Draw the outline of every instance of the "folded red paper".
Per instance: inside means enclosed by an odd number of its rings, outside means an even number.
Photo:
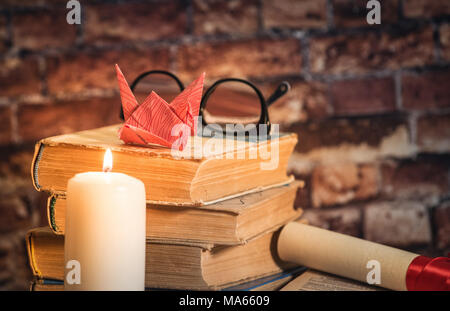
[[[188,137],[197,133],[197,121],[203,88],[205,73],[202,74],[185,89],[169,104],[152,90],[149,96],[139,105],[125,78],[118,65],[116,65],[116,69],[125,122],[119,131],[119,138],[126,143],[146,145],[151,144],[156,144],[179,150],[183,150],[187,143]]]

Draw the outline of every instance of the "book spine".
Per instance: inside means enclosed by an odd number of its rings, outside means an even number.
[[[30,230],[26,235],[26,245],[29,262],[30,267],[34,276],[41,278],[42,274],[39,270],[35,259],[34,252],[34,243],[33,230]]]
[[[55,211],[56,202],[58,199],[59,195],[51,193],[50,193],[49,197],[47,201],[47,217],[50,229],[51,229],[54,234],[59,235],[63,235],[63,233],[59,228],[56,223],[56,209]]]
[[[35,150],[31,167],[31,173],[32,181],[33,185],[37,191],[41,191],[41,187],[39,184],[38,172],[39,170],[39,163],[42,157],[43,151],[45,146],[42,141],[39,141],[35,146]]]

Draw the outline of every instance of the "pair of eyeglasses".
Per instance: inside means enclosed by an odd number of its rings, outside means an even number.
[[[268,107],[290,90],[290,86],[288,82],[284,81],[280,83],[269,97],[266,100],[259,88],[247,80],[236,78],[225,78],[217,81],[208,88],[202,97],[200,105],[199,114],[202,118],[202,125],[206,127],[211,124],[255,124],[257,133],[259,134],[260,125],[264,125],[268,134],[270,132],[271,125],[268,111]],[[259,102],[260,109],[258,115],[254,117],[237,117],[233,115],[238,110],[252,110],[253,114],[255,109],[247,107],[235,102],[243,99],[242,92],[236,91],[230,93],[234,93],[233,107],[225,107],[220,101],[226,97],[219,97],[218,103],[222,107],[217,108],[217,103],[215,109],[220,115],[214,115],[206,109],[208,101],[211,102],[212,94],[220,87],[226,84],[235,86],[230,89],[238,89],[247,88],[245,98],[251,97],[253,102]],[[162,70],[152,70],[140,74],[132,83],[130,87],[133,92],[140,81],[151,75],[165,75],[175,81],[181,93],[184,89],[184,85],[176,75],[170,72]],[[212,127],[214,132],[220,131],[224,134],[227,134],[227,128],[221,125]],[[122,107],[119,116],[124,119]],[[250,88],[251,94],[247,93]],[[240,97],[235,94],[241,94]]]

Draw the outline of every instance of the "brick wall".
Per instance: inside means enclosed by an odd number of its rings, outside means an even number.
[[[365,1],[357,0],[144,1],[82,1],[82,25],[68,25],[65,20],[66,0],[2,0],[0,7],[0,289],[26,289],[31,277],[25,256],[24,235],[29,228],[46,224],[44,198],[32,189],[29,170],[34,142],[43,137],[116,123],[120,103],[112,64],[119,62],[126,76],[133,78],[146,69],[167,69],[176,73],[187,83],[201,71],[207,71],[208,83],[219,77],[230,76],[249,78],[261,86],[267,96],[278,81],[289,80],[293,91],[270,109],[271,118],[285,130],[298,132],[300,140],[290,164],[290,171],[308,183],[296,202],[306,209],[305,216],[311,224],[430,255],[441,255],[450,249],[450,162],[450,5],[448,1],[432,0],[382,0],[381,25],[367,25]]]

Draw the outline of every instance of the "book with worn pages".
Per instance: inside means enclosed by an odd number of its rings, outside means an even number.
[[[300,275],[295,278],[279,290],[284,291],[379,291],[385,289],[357,281],[310,269],[308,269]]]
[[[302,182],[296,180],[290,184],[254,193],[204,206],[193,207],[170,206],[147,204],[146,222],[147,238],[166,240],[172,242],[180,241],[203,242],[226,245],[241,244],[255,236],[278,227],[290,220],[298,218],[303,210],[294,208],[294,202],[298,187],[302,187]],[[48,200],[47,213],[50,227],[55,234],[64,234],[66,201],[63,195],[53,195]]]
[[[298,275],[302,273],[307,268],[301,267],[291,269],[249,281],[244,281],[240,284],[229,287],[223,289],[223,291],[276,291],[278,290],[288,283]],[[64,290],[64,285],[63,281],[47,279],[34,279],[30,285],[30,291],[60,291]],[[161,289],[146,288],[146,291],[159,290],[165,290]]]
[[[165,244],[157,240],[147,240],[145,287],[150,288],[208,290],[221,290],[238,284],[278,273],[294,267],[295,265],[281,261],[276,254],[276,241],[279,230],[262,234],[248,241],[244,244],[235,246],[218,246],[210,244]],[[29,260],[33,274],[38,279],[47,279],[63,281],[64,275],[64,236],[53,234],[49,227],[32,229],[27,236],[27,245]]]
[[[127,145],[120,140],[117,134],[120,124],[101,128],[47,138],[39,141],[36,145],[32,168],[32,177],[35,188],[55,194],[64,194],[69,179],[78,173],[90,171],[101,171],[105,149],[110,148],[113,154],[113,171],[127,174],[141,180],[145,185],[148,202],[152,204],[196,206],[211,204],[223,200],[289,183],[293,179],[286,174],[288,160],[297,142],[297,134],[281,134],[270,139],[256,142],[231,138],[190,137],[190,142],[183,152],[178,154],[171,149],[155,145],[146,147]]]

